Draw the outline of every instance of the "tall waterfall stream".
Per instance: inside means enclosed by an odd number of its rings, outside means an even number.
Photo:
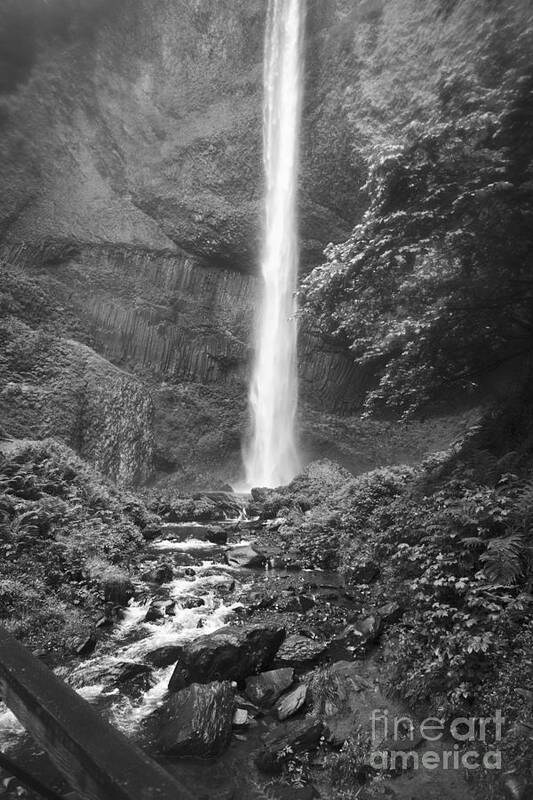
[[[264,157],[266,177],[265,222],[262,262],[263,291],[254,365],[250,389],[250,404],[252,423],[252,437],[245,455],[246,481],[249,486],[274,486],[288,483],[298,471],[299,462],[295,437],[295,418],[297,406],[297,366],[296,359],[297,333],[295,292],[297,287],[298,256],[297,205],[298,158],[303,85],[303,0],[270,0],[265,50],[264,83]]]

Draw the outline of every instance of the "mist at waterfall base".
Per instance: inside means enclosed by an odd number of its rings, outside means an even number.
[[[298,264],[297,189],[303,77],[303,32],[304,0],[270,0],[265,47],[264,80],[264,158],[266,178],[265,223],[261,269],[262,277],[262,297],[249,399],[252,428],[251,436],[244,449],[244,461],[247,486],[276,486],[290,482],[300,468],[295,429],[298,394],[296,299]]]

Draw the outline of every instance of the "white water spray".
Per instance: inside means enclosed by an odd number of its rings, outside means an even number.
[[[297,365],[296,361],[297,333],[295,292],[297,287],[298,255],[297,220],[297,191],[299,140],[303,84],[303,8],[305,0],[269,0],[265,55],[264,92],[264,139],[266,182],[265,227],[262,262],[263,292],[255,360],[250,388],[250,405],[252,424],[252,437],[245,455],[246,481],[249,486],[275,486],[288,483],[298,471],[299,461],[295,437],[295,419],[297,407]]]

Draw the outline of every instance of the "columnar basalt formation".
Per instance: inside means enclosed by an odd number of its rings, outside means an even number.
[[[155,251],[129,246],[46,241],[38,243],[16,243],[0,249],[0,253],[8,262],[42,278],[82,322],[86,342],[113,363],[155,380],[232,384],[245,389],[252,347],[252,328],[258,300],[258,280],[249,273],[220,269],[207,261],[181,252]],[[365,386],[365,376],[355,368],[342,348],[325,343],[319,336],[303,330],[299,344],[299,366],[304,400],[325,410],[348,411],[356,407]]]

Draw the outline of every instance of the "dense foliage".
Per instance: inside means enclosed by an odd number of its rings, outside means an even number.
[[[438,111],[430,121],[414,122],[401,138],[375,146],[369,156],[369,209],[346,243],[328,246],[326,263],[314,270],[302,284],[303,313],[325,333],[341,339],[350,348],[357,363],[373,365],[378,381],[366,400],[368,411],[384,405],[409,413],[437,397],[445,389],[469,389],[477,385],[479,378],[501,363],[530,352],[533,340],[533,282],[530,272],[533,243],[533,76],[521,56],[532,34],[528,28],[512,44],[517,58],[512,66],[490,63],[494,56],[490,38],[486,45],[483,81],[478,74],[444,73],[440,79]]]
[[[0,449],[0,622],[28,645],[63,654],[80,644],[104,610],[106,580],[112,583],[128,581],[128,571],[140,550],[143,541],[140,529],[152,519],[143,504],[132,496],[119,491],[80,460],[65,445],[49,440],[41,443],[3,443]]]
[[[337,504],[342,494],[342,570],[360,591],[367,592],[368,602],[376,605],[393,600],[402,606],[403,618],[388,630],[386,650],[389,689],[413,709],[450,719],[458,715],[492,716],[499,709],[506,718],[502,746],[507,769],[513,764],[527,779],[532,740],[524,734],[532,723],[529,701],[533,670],[530,658],[533,635],[531,619],[533,574],[533,480],[524,454],[514,451],[503,453],[483,448],[491,427],[474,435],[472,445],[463,445],[458,453],[448,452],[413,470],[384,469],[362,476],[328,502]],[[373,562],[381,571],[367,588],[358,583],[362,562]]]

